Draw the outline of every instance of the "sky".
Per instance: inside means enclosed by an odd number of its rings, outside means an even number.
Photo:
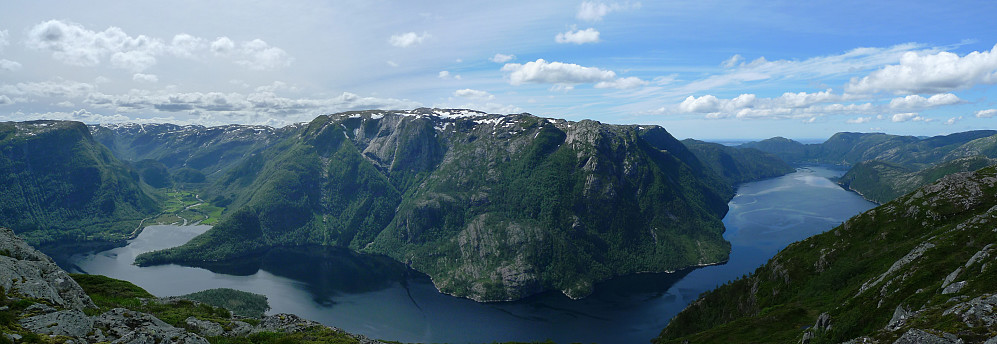
[[[7,1],[0,12],[0,121],[62,119],[96,123],[261,124],[279,126],[308,121],[321,114],[363,109],[466,108],[501,114],[526,112],[539,116],[574,120],[591,119],[611,124],[660,124],[676,137],[712,140],[746,140],[782,136],[797,139],[821,139],[842,131],[929,136],[997,126],[997,2],[991,1],[624,1],[101,1]]]

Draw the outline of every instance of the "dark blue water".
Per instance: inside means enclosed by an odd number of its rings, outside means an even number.
[[[375,338],[408,342],[489,343],[495,341],[535,341],[551,339],[557,342],[646,343],[663,329],[670,319],[701,293],[752,271],[790,243],[827,230],[874,205],[853,193],[844,190],[826,178],[838,176],[843,172],[813,167],[782,177],[741,185],[730,205],[730,210],[723,222],[727,229],[724,237],[733,244],[729,263],[666,274],[645,274],[622,277],[597,285],[594,295],[581,300],[572,300],[555,291],[515,302],[485,304],[439,294],[427,277],[384,257],[354,254],[345,250],[313,247],[274,250],[262,256],[206,269],[173,265],[139,268],[131,264],[138,253],[179,245],[207,230],[208,226],[150,226],[127,246],[91,255],[73,257],[73,262],[83,271],[131,281],[158,296],[180,295],[211,288],[227,287],[267,295],[274,312],[288,312]]]

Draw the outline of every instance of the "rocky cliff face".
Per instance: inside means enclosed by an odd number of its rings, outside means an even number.
[[[0,331],[7,341],[39,342],[43,335],[47,342],[68,343],[168,343],[207,344],[210,337],[244,337],[259,332],[286,333],[333,333],[345,343],[380,343],[361,336],[351,335],[290,314],[278,314],[264,317],[251,326],[248,321],[230,320],[221,322],[189,317],[176,327],[150,314],[125,308],[106,309],[97,306],[80,285],[47,256],[31,247],[7,228],[0,228]],[[160,310],[184,304],[190,305],[192,301],[152,298],[141,302],[157,304]]]
[[[790,245],[749,276],[707,293],[674,318],[656,342],[759,342],[763,341],[817,343],[830,342],[873,343],[972,343],[997,341],[997,296],[997,265],[993,264],[997,231],[997,165],[971,173],[956,173],[851,219],[835,229]]]
[[[410,111],[363,111],[322,116],[287,133],[286,137],[217,180],[210,189],[234,200],[230,208],[233,215],[200,238],[179,249],[142,256],[138,262],[146,264],[229,258],[274,247],[308,244],[343,246],[357,250],[388,255],[430,275],[441,291],[478,300],[511,300],[553,288],[575,298],[590,294],[593,283],[617,275],[648,271],[667,271],[725,260],[729,246],[722,238],[722,217],[733,188],[703,166],[689,150],[661,127],[608,125],[592,121],[574,122],[536,117],[528,114],[494,115],[466,110],[417,109]]]

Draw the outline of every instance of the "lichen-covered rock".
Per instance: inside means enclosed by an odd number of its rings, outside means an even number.
[[[6,290],[18,293],[26,297],[45,300],[57,306],[70,309],[79,310],[96,307],[80,286],[63,270],[57,266],[51,258],[36,250],[15,235],[10,229],[0,228],[0,285]]]
[[[988,328],[994,328],[997,324],[997,312],[994,311],[997,306],[997,295],[991,294],[986,294],[968,301],[960,303],[946,310],[943,315],[954,314],[962,318],[963,322],[970,327],[982,326]]]
[[[174,327],[151,315],[120,308],[115,308],[98,316],[94,317],[94,327],[101,330],[105,342],[139,344],[150,343],[208,344],[207,340],[195,334],[190,333],[185,330]],[[90,338],[96,342],[100,338]]]
[[[962,340],[951,334],[947,333],[943,333],[941,336],[935,335],[919,329],[911,329],[893,343],[896,344],[960,344],[964,343]]]
[[[283,332],[290,333],[299,332],[317,326],[325,326],[313,321],[304,319],[294,314],[281,313],[264,317],[260,323],[253,332]]]
[[[66,310],[33,316],[26,318],[20,320],[20,324],[25,328],[35,333],[51,335],[59,335],[73,337],[84,337],[93,329],[93,321],[89,316],[78,310]]]
[[[186,325],[194,331],[203,336],[208,337],[222,336],[225,332],[224,328],[217,323],[209,321],[201,320],[194,317],[188,317],[185,321]]]

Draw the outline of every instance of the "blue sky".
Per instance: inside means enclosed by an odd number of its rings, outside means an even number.
[[[528,112],[540,116],[623,124],[659,124],[680,138],[721,139],[753,139],[781,136],[800,139],[825,138],[838,131],[882,132],[912,135],[935,135],[975,129],[993,129],[997,120],[997,1],[687,1],[528,1],[474,2],[374,1],[186,1],[164,2],[106,1],[72,2],[19,1],[5,4],[0,16],[0,120],[71,119],[92,123],[123,122],[165,122],[213,125],[232,123],[281,125],[309,120],[323,113],[372,108],[459,107],[498,113]]]

